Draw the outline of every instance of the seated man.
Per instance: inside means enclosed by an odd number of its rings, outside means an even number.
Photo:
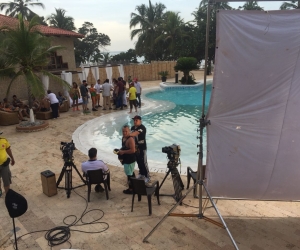
[[[23,106],[23,102],[18,99],[16,95],[13,95],[13,99],[12,104],[14,107],[18,107],[21,108]]]
[[[56,96],[59,102],[59,106],[62,106],[64,101],[67,100],[65,96],[63,96],[61,92],[58,92],[58,95]]]
[[[13,98],[12,105],[17,108],[17,107],[20,108],[23,115],[24,116],[30,117],[29,116],[29,109],[28,105],[23,104],[23,102],[18,99],[16,95],[13,95]]]
[[[18,107],[14,107],[13,105],[10,105],[6,97],[5,99],[4,97],[3,102],[2,104],[1,102],[0,110],[7,112],[18,112],[18,114],[19,120],[23,121],[27,121],[28,120],[24,119],[23,115],[27,116],[27,113],[23,110]]]
[[[86,175],[88,170],[93,170],[102,169],[103,174],[105,175],[104,178],[105,180],[107,176],[106,176],[109,172],[109,170],[105,163],[103,161],[99,160],[97,160],[97,149],[95,148],[90,148],[88,152],[89,160],[85,162],[82,163],[82,170],[84,174],[85,177]],[[99,184],[98,183],[95,187],[95,191],[98,192],[103,192],[104,190],[104,188]]]

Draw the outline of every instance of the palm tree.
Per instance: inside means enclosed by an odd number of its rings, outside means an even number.
[[[44,69],[48,66],[50,59],[50,54],[62,47],[56,46],[50,47],[50,42],[49,38],[42,35],[37,29],[38,21],[38,16],[34,17],[30,22],[25,22],[21,14],[18,16],[18,25],[16,28],[8,27],[1,27],[0,31],[6,31],[0,45],[0,61],[4,67],[0,69],[0,76],[6,76],[9,72],[11,78],[6,95],[8,95],[11,87],[17,78],[23,77],[27,86],[29,103],[31,107],[31,93],[37,98],[45,94],[43,84],[41,80],[41,75],[46,75],[58,82],[68,87],[68,83],[64,81],[60,78],[52,74]]]
[[[177,44],[181,44],[181,41],[186,37],[188,37],[184,30],[184,23],[182,18],[180,18],[179,13],[173,12],[174,11],[169,11],[164,14],[163,21],[162,25],[159,28],[161,32],[161,36],[160,34],[155,40],[155,44],[156,43],[160,41],[163,41],[166,46],[168,57],[172,59],[177,59],[176,52],[176,46]]]
[[[149,1],[149,7],[144,4],[135,7],[138,13],[131,13],[130,28],[131,29],[139,25],[139,28],[131,31],[131,40],[136,36],[138,36],[138,40],[136,44],[136,50],[138,54],[142,55],[146,55],[146,59],[151,60],[156,60],[157,58],[156,52],[157,48],[155,46],[155,40],[158,35],[158,29],[161,24],[164,11],[166,7],[161,3],[153,5],[150,0]]]
[[[75,26],[74,25],[74,18],[65,15],[66,11],[63,9],[57,9],[55,8],[56,13],[52,13],[47,19],[48,22],[49,20],[49,24],[52,26],[67,30],[76,30]]]
[[[281,10],[294,9],[299,9],[300,7],[300,1],[292,1],[290,2],[283,2],[281,6],[280,7]]]
[[[30,15],[35,14],[29,9],[29,5],[30,7],[34,7],[36,6],[44,8],[44,7],[43,3],[39,3],[38,1],[40,0],[14,0],[13,2],[3,3],[0,4],[0,9],[1,11],[5,9],[6,9],[5,14],[13,17],[17,17],[19,13],[20,14],[24,17],[23,18],[27,20]],[[35,1],[38,3],[33,3],[33,1]]]
[[[257,1],[250,1],[246,2],[243,6],[239,6],[238,10],[239,9],[246,10],[263,10],[263,8],[258,5]]]

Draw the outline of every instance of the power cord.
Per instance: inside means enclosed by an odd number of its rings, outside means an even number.
[[[58,245],[68,242],[71,246],[68,248],[72,248],[72,244],[69,240],[71,236],[71,231],[75,232],[88,233],[101,233],[109,229],[109,224],[105,222],[100,222],[100,221],[104,216],[104,211],[100,209],[92,209],[87,211],[88,206],[88,202],[83,196],[79,194],[73,189],[73,190],[77,195],[81,197],[86,201],[86,205],[84,210],[78,220],[76,215],[70,215],[66,216],[63,220],[63,223],[67,226],[61,226],[55,227],[49,230],[42,230],[30,232],[20,236],[17,239],[17,241],[21,238],[29,234],[31,234],[41,232],[46,232],[45,234],[45,238],[48,242],[48,244],[51,248]],[[71,229],[71,227],[77,227],[82,226],[91,225],[98,224],[104,225],[104,229],[97,231],[86,231],[75,229]],[[102,214],[98,218],[90,222],[84,222],[84,216],[93,211],[98,211]],[[74,218],[73,222],[69,223],[65,221],[70,218]],[[14,244],[14,248],[15,250],[15,246]]]

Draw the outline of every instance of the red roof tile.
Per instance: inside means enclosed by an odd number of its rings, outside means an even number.
[[[84,36],[84,35],[71,31],[58,28],[49,26],[41,25],[37,25],[37,29],[43,34],[47,36],[68,36],[72,37],[83,38]],[[0,27],[6,26],[11,27],[16,27],[18,23],[18,20],[15,18],[3,15],[0,14]]]

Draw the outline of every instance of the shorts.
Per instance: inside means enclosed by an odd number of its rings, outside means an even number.
[[[0,177],[2,178],[4,187],[8,187],[11,183],[11,173],[9,167],[10,166],[1,166],[0,164]]]
[[[82,97],[82,100],[83,104],[87,104],[88,103],[87,98],[88,97]]]
[[[128,164],[124,164],[124,171],[127,176],[132,176],[133,172],[134,172],[135,162]]]

